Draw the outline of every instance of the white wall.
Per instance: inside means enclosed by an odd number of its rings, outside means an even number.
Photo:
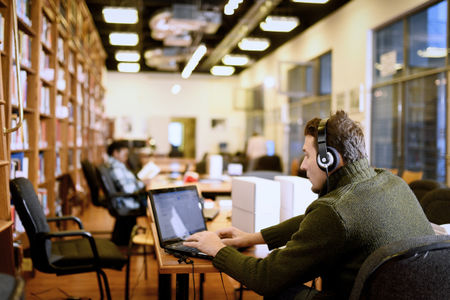
[[[167,126],[171,117],[187,117],[196,118],[196,158],[200,159],[204,152],[218,153],[218,144],[223,141],[228,143],[228,149],[233,152],[242,149],[244,145],[243,129],[245,124],[243,112],[233,112],[233,99],[238,82],[236,77],[223,78],[206,75],[194,75],[186,80],[181,79],[180,74],[167,74],[145,73],[131,74],[115,72],[108,72],[106,76],[106,89],[105,104],[107,117],[116,118],[115,138],[146,138],[150,136],[155,137],[157,144],[157,153],[169,153],[169,147],[167,136]],[[226,127],[211,128],[211,122],[213,118],[220,119],[226,119]],[[181,90],[177,95],[171,94],[171,87],[175,84],[181,85]],[[132,124],[132,132],[127,132],[123,125],[123,119]]]

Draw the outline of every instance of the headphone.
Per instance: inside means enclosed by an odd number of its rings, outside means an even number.
[[[334,147],[327,146],[326,139],[326,130],[327,126],[328,118],[321,120],[318,127],[318,135],[317,139],[318,147],[317,163],[320,169],[327,173],[327,177],[329,172],[331,172],[335,170],[340,162],[340,157],[338,152]]]

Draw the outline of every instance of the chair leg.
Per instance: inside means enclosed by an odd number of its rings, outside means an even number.
[[[101,275],[103,277],[103,281],[105,288],[106,292],[107,300],[111,300],[111,296],[108,280],[105,272],[101,269],[98,270],[98,271]]]
[[[129,281],[130,265],[130,255],[128,255],[128,257],[126,269],[126,275],[125,292],[125,300],[128,300],[129,298]]]
[[[100,299],[104,299],[103,286],[100,274],[97,270],[96,274],[97,276],[98,285],[100,293]]]

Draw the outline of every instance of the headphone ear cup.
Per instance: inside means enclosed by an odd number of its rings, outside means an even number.
[[[317,163],[320,169],[325,172],[328,168],[328,172],[330,172],[334,171],[340,162],[340,157],[338,152],[335,148],[331,147],[330,148],[328,145],[326,154],[328,158],[328,163],[325,163],[321,162],[320,158],[321,158],[320,154],[317,155]]]
[[[331,172],[335,170],[339,164],[340,162],[340,156],[338,152],[335,148],[328,146],[327,149],[327,153],[331,154],[331,155],[333,158],[332,162],[328,167],[328,172]]]

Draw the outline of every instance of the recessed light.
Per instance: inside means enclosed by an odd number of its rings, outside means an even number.
[[[109,23],[132,24],[136,24],[138,21],[138,13],[136,8],[111,7],[105,7],[102,11],[104,18],[105,22]]]
[[[211,74],[215,76],[229,76],[233,74],[235,70],[235,68],[231,66],[213,66],[210,70]]]
[[[249,62],[249,57],[246,55],[239,55],[227,54],[222,58],[222,62],[226,65],[238,66],[242,66],[248,64]]]
[[[268,39],[264,38],[243,38],[239,43],[238,45],[241,50],[254,51],[262,51],[266,50],[269,46],[270,45],[270,41]]]
[[[266,21],[261,22],[260,24],[260,28],[265,31],[278,32],[288,32],[292,31],[295,27],[297,27],[299,23],[299,19],[296,17],[273,16],[267,16],[265,20]]]
[[[138,34],[134,33],[130,33],[112,32],[114,33],[110,33],[109,38],[110,44],[112,45],[133,46],[137,45],[139,40]]]
[[[140,54],[136,51],[130,51],[120,50],[115,53],[115,58],[117,61],[130,62],[136,62],[140,60]]]
[[[323,4],[328,2],[330,0],[292,0],[293,2],[298,3],[306,3],[319,4]]]
[[[140,64],[138,63],[120,63],[117,65],[118,71],[122,72],[133,73],[139,72],[140,68]]]

